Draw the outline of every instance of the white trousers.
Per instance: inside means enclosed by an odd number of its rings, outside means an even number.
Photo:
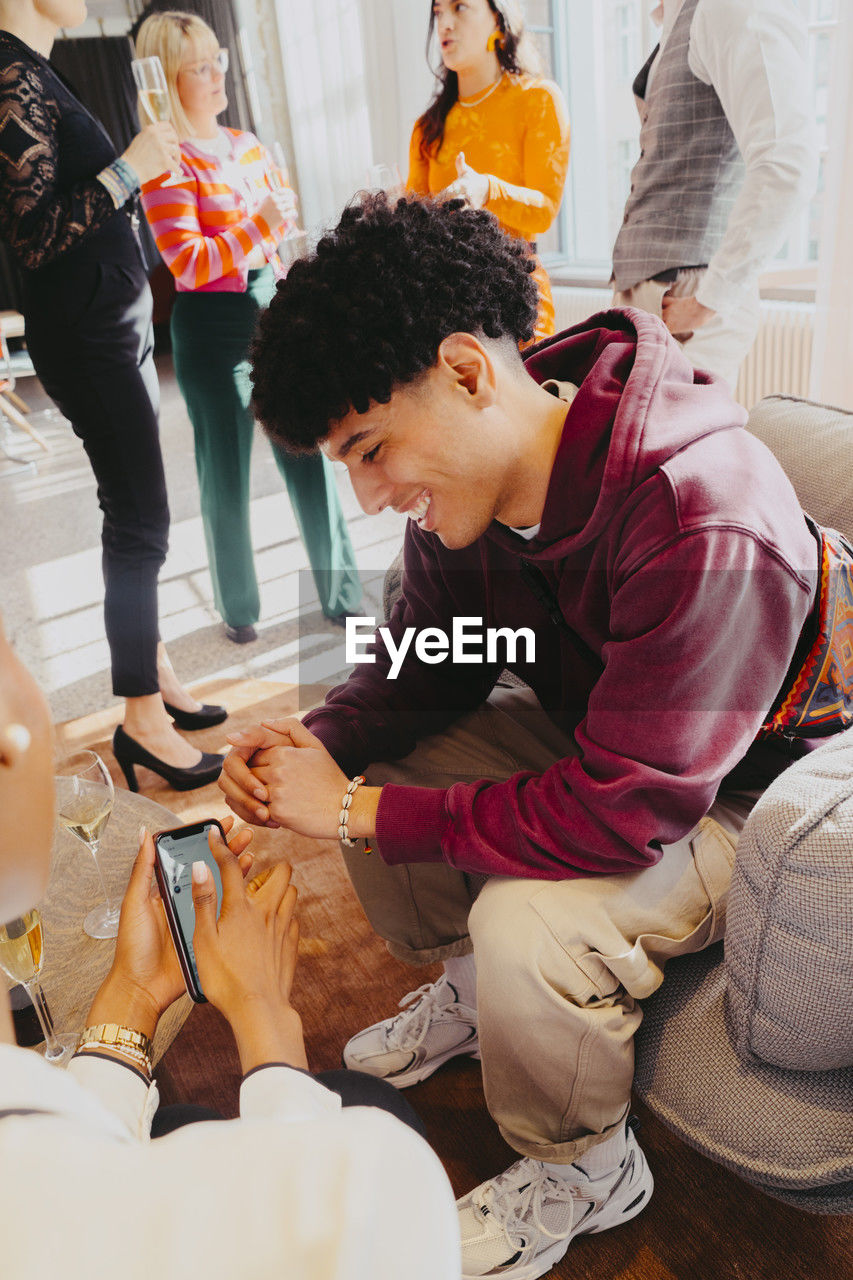
[[[756,288],[754,296],[728,311],[716,313],[710,321],[696,330],[682,346],[686,355],[695,368],[707,370],[723,378],[734,393],[741,363],[748,353],[757,334],[760,317],[760,299]],[[626,290],[614,292],[613,304],[620,307],[631,306],[661,317],[661,300],[667,292],[676,297],[695,296],[706,270],[693,268],[680,271],[674,283],[670,284],[648,279]]]

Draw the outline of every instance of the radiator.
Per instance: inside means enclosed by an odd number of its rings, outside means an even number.
[[[765,396],[772,394],[782,394],[808,398],[814,324],[814,308],[813,304],[765,301],[761,304],[761,322],[756,340],[741,367],[735,397],[749,409]]]
[[[811,304],[773,301],[763,301],[761,308],[761,324],[754,344],[741,367],[736,393],[737,400],[749,409],[766,395],[778,393],[808,398],[814,321],[814,308]],[[612,295],[609,289],[555,286],[553,290],[557,331],[570,327],[598,311],[609,307]]]

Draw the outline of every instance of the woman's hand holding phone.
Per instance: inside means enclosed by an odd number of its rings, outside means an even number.
[[[87,1023],[114,1022],[132,1027],[152,1037],[160,1016],[186,989],[156,885],[153,881],[155,854],[152,836],[144,827],[140,832],[140,845],[122,905],[113,966],[95,997]],[[253,836],[250,830],[242,828],[229,839],[230,855],[241,876],[249,874],[254,856],[246,850]],[[229,834],[235,821],[230,817],[223,820],[223,828]]]
[[[193,947],[204,993],[209,1001],[227,1018],[234,1032],[244,1073],[267,1062],[284,1062],[296,1067],[307,1068],[301,1020],[289,1001],[297,959],[298,925],[294,915],[297,893],[291,882],[291,867],[283,862],[245,884],[237,859],[212,828],[208,841],[222,880],[222,900],[218,918],[215,882],[204,862],[193,863],[192,889],[196,920]]]

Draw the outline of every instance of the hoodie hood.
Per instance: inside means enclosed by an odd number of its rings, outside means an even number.
[[[598,537],[629,494],[688,444],[712,433],[744,427],[747,412],[734,401],[726,383],[709,373],[695,370],[659,318],[634,308],[605,311],[539,344],[525,359],[526,370],[540,384],[551,379],[573,382],[580,388],[569,409],[554,466],[538,536],[530,545],[534,555],[548,560],[574,553]],[[565,494],[572,494],[570,510]]]

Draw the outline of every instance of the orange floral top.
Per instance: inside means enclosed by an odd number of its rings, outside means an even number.
[[[465,98],[455,103],[448,113],[442,144],[437,153],[424,155],[421,129],[416,123],[411,140],[407,189],[421,195],[436,194],[457,178],[456,157],[461,150],[469,167],[489,176],[489,193],[485,207],[495,215],[505,231],[530,241],[547,231],[556,217],[562,197],[569,162],[570,128],[563,96],[555,83],[534,76],[505,74],[495,90],[476,105],[466,105]],[[541,306],[536,338],[553,332],[553,306],[545,272],[540,266],[536,274],[540,286]]]

